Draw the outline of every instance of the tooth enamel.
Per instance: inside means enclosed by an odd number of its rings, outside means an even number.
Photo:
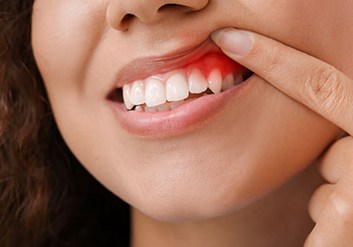
[[[190,93],[194,93],[196,94],[201,93],[207,90],[208,85],[206,79],[202,73],[199,69],[194,69],[191,73],[188,79],[188,81],[189,89]]]
[[[212,70],[208,77],[208,86],[211,91],[215,94],[220,93],[222,89],[222,75],[220,70],[219,69],[215,69],[213,70]]]
[[[146,106],[145,108],[145,112],[157,112],[158,110],[156,106],[150,107]]]
[[[129,110],[131,110],[132,109],[134,105],[131,102],[131,95],[130,86],[128,85],[124,85],[122,91],[123,89],[123,96],[125,107]]]
[[[240,74],[235,78],[234,83],[235,85],[240,84],[242,81],[243,83],[244,78],[243,80],[243,76],[244,75]]]
[[[206,93],[208,87],[214,94],[227,90],[233,86],[243,82],[243,75],[239,73],[236,77],[231,73],[227,74],[224,78],[220,69],[218,68],[212,69],[207,78],[199,68],[195,67],[187,71],[176,70],[173,72],[168,72],[169,78],[166,78],[167,76],[158,75],[152,76],[144,80],[138,80],[123,87],[123,97],[125,106],[129,110],[133,109],[139,112],[154,112],[173,110],[186,102],[183,101],[189,97],[189,93],[202,95],[202,93]],[[186,79],[185,74],[189,74]]]
[[[139,105],[135,107],[135,111],[139,112],[143,112],[144,111],[142,107],[142,106]]]
[[[165,103],[165,104],[157,106],[158,113],[159,112],[171,111],[170,110],[170,108],[169,103]]]
[[[180,106],[184,103],[184,100],[180,100],[182,101],[178,101],[170,102],[169,105],[171,110],[173,110]]]
[[[131,103],[135,105],[140,105],[145,103],[145,102],[144,84],[142,80],[138,80],[133,83],[130,93],[131,97],[130,98]]]
[[[188,85],[184,75],[180,73],[176,73],[169,78],[166,83],[166,99],[169,101],[178,101],[187,98],[189,95]]]
[[[165,89],[161,81],[157,79],[153,78],[150,78],[147,82],[145,90],[145,102],[148,107],[152,107],[155,106],[162,104],[164,104],[166,101]]]
[[[234,85],[234,78],[233,74],[228,74],[223,80],[222,86],[222,90],[224,91],[230,88]]]

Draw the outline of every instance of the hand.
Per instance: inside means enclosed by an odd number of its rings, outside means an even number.
[[[313,220],[316,224],[310,235],[308,237],[305,243],[305,247],[346,247],[353,246],[353,158],[353,138],[349,136],[341,139],[336,142],[330,147],[321,160],[319,167],[319,171],[327,183],[322,185],[314,192],[309,205],[309,212]]]
[[[214,40],[228,56],[251,70],[289,96],[307,106],[348,133],[348,137],[342,138],[330,147],[323,157],[319,166],[319,170],[323,177],[327,180],[326,184],[322,185],[315,191],[309,206],[309,213],[316,224],[313,230],[305,242],[306,247],[341,247],[353,246],[353,122],[353,80],[349,78],[332,66],[309,55],[301,52],[269,38],[255,33],[228,28],[216,32],[211,36]]]

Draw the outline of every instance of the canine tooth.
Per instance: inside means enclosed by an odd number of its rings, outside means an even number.
[[[207,81],[205,77],[199,69],[194,69],[191,73],[188,79],[189,90],[191,94],[192,93],[198,94],[203,92],[206,91],[208,86]]]
[[[189,92],[187,82],[184,75],[180,73],[176,73],[169,78],[166,83],[166,99],[169,101],[178,101],[186,98],[189,96]]]
[[[165,89],[161,81],[157,79],[153,78],[150,78],[147,82],[145,90],[145,101],[147,106],[150,107],[160,105],[165,103],[166,101]]]
[[[125,86],[124,84],[122,91],[123,89],[123,98],[125,106],[128,110],[131,110],[132,109],[134,105],[131,102],[131,95],[130,86],[126,84]]]
[[[131,100],[132,104],[136,105],[140,105],[145,103],[145,102],[144,84],[142,80],[139,80],[134,82],[131,88],[130,94],[131,96]]]
[[[208,86],[211,91],[215,94],[220,93],[222,89],[222,75],[220,70],[219,69],[215,69],[213,70],[212,70],[208,77]]]
[[[170,102],[169,105],[171,110],[173,110],[180,106],[184,103],[184,100],[180,100],[182,101],[178,101]]]
[[[150,107],[146,106],[145,108],[145,112],[157,112],[158,110],[156,106]]]
[[[235,78],[235,83],[234,81],[235,85],[242,83],[240,82],[243,82],[244,78],[243,80],[243,76],[244,75],[240,74]]]
[[[224,91],[230,88],[234,85],[234,78],[233,74],[228,74],[223,80],[222,86],[222,90]]]

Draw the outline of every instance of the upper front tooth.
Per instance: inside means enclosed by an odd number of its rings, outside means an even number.
[[[187,98],[189,95],[188,85],[184,75],[180,73],[176,73],[169,78],[166,83],[166,99],[169,101],[178,101]]]
[[[191,73],[188,80],[189,84],[189,89],[190,93],[194,93],[196,94],[201,93],[207,90],[208,85],[206,79],[202,73],[199,69],[194,69]]]
[[[146,105],[150,107],[155,106],[162,104],[164,104],[166,101],[165,89],[161,81],[155,78],[150,78],[147,82],[145,90],[145,97]]]
[[[126,84],[125,86],[124,84],[122,91],[123,89],[123,95],[124,103],[125,105],[128,110],[132,109],[134,105],[131,102],[131,95],[130,86]]]
[[[131,97],[130,99],[132,104],[136,105],[140,105],[145,103],[145,102],[144,84],[142,80],[137,80],[139,81],[135,81],[132,86],[131,91],[130,93]]]
[[[208,86],[211,91],[215,94],[221,92],[222,88],[222,74],[220,70],[219,69],[215,69],[213,70],[212,70],[208,77]]]

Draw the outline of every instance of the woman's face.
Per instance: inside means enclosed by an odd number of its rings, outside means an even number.
[[[213,86],[230,71],[236,76],[240,72],[216,48],[209,38],[212,32],[223,27],[233,27],[251,30],[271,37],[330,63],[349,75],[353,77],[353,57],[350,52],[353,41],[353,27],[351,23],[353,1],[309,0],[266,1],[254,0],[98,0],[35,0],[33,12],[32,40],[35,57],[45,83],[56,121],[66,143],[87,170],[112,192],[146,214],[161,220],[174,221],[209,218],[230,213],[261,197],[305,168],[338,135],[338,129],[302,105],[292,100],[255,75],[245,82],[219,94],[197,97],[172,110],[161,112],[138,112],[137,110],[155,111],[154,105],[165,102],[164,94],[166,89],[172,102],[185,93],[185,78],[192,84],[191,73],[195,77],[194,83],[201,82],[213,72]],[[132,111],[126,111],[121,99],[121,88],[125,84],[125,99],[143,95],[138,93],[141,87],[146,94],[142,98],[150,108],[138,107]],[[128,88],[134,80],[136,85],[134,96],[129,95]]]

